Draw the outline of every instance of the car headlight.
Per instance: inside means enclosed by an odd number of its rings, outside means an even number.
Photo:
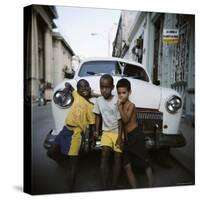
[[[172,95],[171,99],[170,97],[166,103],[166,107],[168,112],[173,114],[174,113],[175,113],[180,109],[182,105],[182,101],[180,97],[174,95],[173,97]]]
[[[70,106],[71,106],[71,103],[72,105],[74,99],[71,93],[67,93],[67,94],[62,91],[57,91],[54,95],[53,97],[54,103],[60,107],[61,108],[66,108]]]

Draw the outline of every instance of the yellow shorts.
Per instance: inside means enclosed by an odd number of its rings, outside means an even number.
[[[81,144],[81,129],[78,127],[73,127],[75,128],[71,128],[69,129],[73,130],[73,134],[72,134],[70,147],[68,153],[69,156],[78,156],[79,154],[79,152]]]
[[[120,152],[122,152],[120,148],[116,146],[116,142],[118,137],[118,134],[116,133],[104,131],[101,138],[101,146],[107,146],[113,149],[113,151],[118,152],[122,153]]]

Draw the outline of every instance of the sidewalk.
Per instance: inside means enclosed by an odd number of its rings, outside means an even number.
[[[186,144],[184,147],[178,148],[172,148],[171,151],[171,155],[180,163],[192,174],[194,175],[195,171],[195,135],[195,131],[191,124],[183,118],[182,117],[181,122],[180,129],[186,140]]]

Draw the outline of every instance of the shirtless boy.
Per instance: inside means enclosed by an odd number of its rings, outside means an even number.
[[[136,182],[136,178],[134,172],[131,168],[144,168],[148,179],[149,186],[152,186],[152,172],[150,167],[147,161],[147,154],[145,146],[144,135],[139,131],[138,124],[136,118],[136,108],[134,103],[133,103],[129,100],[129,96],[131,93],[131,87],[130,82],[126,79],[122,79],[118,81],[117,86],[117,91],[119,100],[118,101],[118,107],[121,117],[124,136],[124,143],[123,162],[126,173],[130,184],[132,188],[136,188],[137,184]]]

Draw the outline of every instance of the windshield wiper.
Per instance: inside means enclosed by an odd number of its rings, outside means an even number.
[[[101,76],[107,73],[100,73],[88,71],[89,72],[85,72],[88,73],[86,74],[93,75]]]
[[[90,75],[95,75],[97,73],[90,71],[85,72]]]

